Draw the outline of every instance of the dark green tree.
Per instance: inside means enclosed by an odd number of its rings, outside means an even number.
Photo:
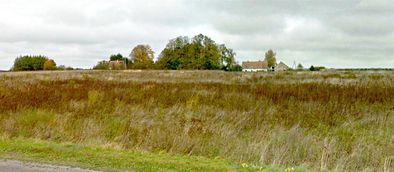
[[[44,66],[44,64],[48,59],[47,57],[39,55],[40,56],[21,56],[15,59],[14,64],[12,68],[13,71],[28,71],[43,70]]]
[[[313,65],[308,69],[311,71],[319,71],[327,69],[323,66],[313,66]]]
[[[234,71],[232,72],[242,71],[243,70],[242,66],[238,64],[235,64],[231,66],[228,71]]]
[[[110,61],[123,60],[124,56],[123,58],[123,54],[122,56],[119,52],[118,54],[114,54],[110,56]]]
[[[215,69],[220,69],[221,65],[220,64],[221,57],[221,53],[218,45],[210,38],[204,35],[200,34],[194,37],[193,37],[191,45],[192,45],[195,51],[194,50],[194,55],[195,55],[197,59],[195,59],[195,65],[196,69],[210,70]]]
[[[219,45],[215,43],[212,39],[204,35],[200,34],[191,39],[181,36],[174,39],[170,40],[166,47],[161,53],[157,62],[157,66],[163,69],[170,69],[174,70],[179,69],[191,69],[212,70],[221,69],[228,70],[234,63],[235,52],[231,49],[227,49],[224,45]]]
[[[159,56],[159,60],[157,62],[157,66],[162,69],[169,69],[173,70],[180,69],[192,69],[193,67],[193,62],[196,57],[191,56],[191,54],[194,54],[194,50],[190,45],[190,39],[187,37],[183,37],[181,36],[174,39],[170,40],[166,47],[161,53]]]

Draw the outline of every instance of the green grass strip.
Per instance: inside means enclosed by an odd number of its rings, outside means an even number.
[[[58,165],[62,165],[85,168],[96,170],[111,171],[184,171],[186,172],[201,171],[272,171],[281,172],[286,171],[297,172],[306,171],[301,168],[294,168],[294,170],[288,170],[281,168],[264,167],[247,164],[235,164],[222,159],[209,159],[204,157],[179,155],[172,155],[165,153],[155,153],[132,151],[121,150],[92,146],[86,146],[75,144],[58,143],[38,140],[18,138],[16,139],[8,139],[0,138],[0,158],[53,164]]]
[[[241,168],[226,161],[222,160],[209,159],[195,156],[188,156],[172,155],[161,153],[153,153],[130,151],[119,150],[96,147],[90,147],[73,144],[64,144],[26,139],[0,139],[0,157],[8,159],[15,159],[29,161],[49,163],[63,165],[75,166],[99,170],[110,171],[124,171],[128,170],[143,171],[233,171],[237,171]]]

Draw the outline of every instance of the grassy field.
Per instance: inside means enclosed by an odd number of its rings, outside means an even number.
[[[390,71],[358,72],[346,71],[261,73],[229,73],[217,71],[73,71],[69,72],[0,73],[0,133],[3,137],[0,145],[11,149],[4,148],[3,155],[14,151],[13,147],[23,146],[17,138],[40,140],[45,141],[46,145],[68,143],[85,145],[88,153],[93,146],[101,147],[99,153],[108,150],[161,153],[182,157],[186,161],[196,156],[202,156],[216,164],[217,169],[200,167],[206,171],[231,171],[250,170],[251,163],[258,166],[291,167],[299,166],[314,170],[351,171],[383,171],[384,163],[394,155],[394,72]],[[105,162],[91,160],[94,162],[81,162],[93,167],[106,167]],[[187,169],[176,163],[163,170]],[[130,162],[128,168],[140,170],[145,170]],[[154,163],[146,162],[151,170],[155,170]],[[127,161],[129,154],[120,160]],[[112,168],[123,169],[118,167],[107,165]],[[72,162],[80,162],[75,158]]]

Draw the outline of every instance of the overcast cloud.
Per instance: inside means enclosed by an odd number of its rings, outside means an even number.
[[[132,48],[138,44],[148,44],[152,46],[158,56],[169,40],[178,36],[193,36],[200,33],[210,36],[218,43],[223,43],[237,52],[236,61],[263,59],[265,51],[271,48],[277,52],[277,58],[291,66],[294,61],[301,63],[305,66],[320,65],[343,68],[350,67],[383,67],[394,68],[394,1],[390,0],[227,0],[110,0],[0,0],[0,69],[10,69],[16,56],[30,54],[42,54],[54,59],[59,64],[76,67],[91,68],[97,61],[107,59],[110,54],[119,53],[128,56]]]

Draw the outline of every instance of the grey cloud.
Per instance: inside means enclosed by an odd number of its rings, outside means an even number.
[[[381,0],[377,1],[367,0],[362,1],[358,0],[344,1],[340,0],[332,1],[301,0],[295,1],[289,1],[290,6],[286,6],[285,10],[281,9],[283,1],[274,2],[268,1],[248,4],[247,8],[238,9],[232,10],[233,6],[228,10],[220,13],[227,13],[230,15],[235,15],[238,20],[231,25],[226,25],[221,22],[214,22],[212,26],[220,32],[225,33],[237,42],[230,44],[242,50],[237,54],[247,59],[254,59],[257,57],[261,57],[266,49],[271,48],[275,49],[280,52],[288,52],[281,58],[291,62],[291,59],[303,59],[307,63],[321,63],[333,66],[352,67],[374,65],[369,61],[372,61],[384,67],[394,67],[394,63],[385,63],[393,58],[394,51],[392,35],[394,29],[394,25],[390,22],[394,19],[393,11],[394,7],[392,2]],[[257,17],[261,17],[261,22],[253,20]],[[267,8],[262,4],[269,4]],[[280,10],[273,11],[273,7]],[[212,8],[219,8],[219,5]]]
[[[248,17],[239,16],[232,14],[228,14],[230,15],[225,15],[219,16],[215,22],[214,28],[225,33],[231,34],[242,35],[250,35],[263,33],[267,34],[270,33],[274,33],[280,31],[280,28],[284,27],[285,23],[283,23],[283,16],[268,15],[266,16],[246,16]]]

